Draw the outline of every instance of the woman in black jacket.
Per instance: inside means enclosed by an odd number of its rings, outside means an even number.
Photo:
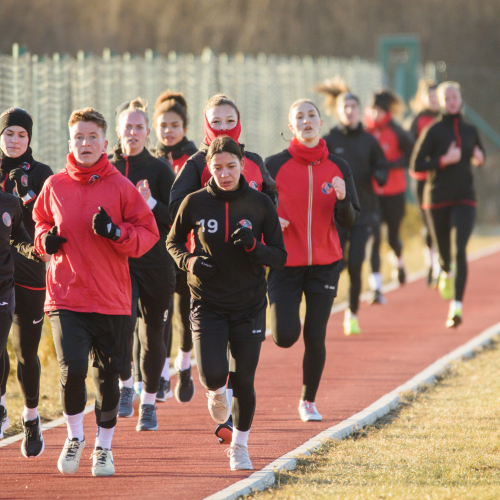
[[[451,301],[446,327],[456,327],[462,322],[462,302],[467,276],[466,246],[474,226],[476,210],[476,198],[473,181],[472,165],[479,167],[483,164],[485,159],[484,150],[477,129],[464,121],[461,113],[462,101],[459,83],[454,82],[444,82],[438,86],[438,99],[443,113],[421,136],[412,155],[411,166],[415,172],[429,172],[429,177],[424,193],[423,208],[429,211],[432,218],[440,259],[442,271],[439,278],[438,287],[443,299]],[[455,259],[456,269],[452,269],[452,262],[450,235],[455,226]]]
[[[360,119],[360,100],[337,80],[333,79],[317,87],[317,91],[327,95],[326,103],[332,110],[339,120],[340,124],[331,129],[328,135],[324,137],[329,151],[343,159],[349,164],[352,172],[361,209],[360,217],[351,229],[344,229],[337,223],[337,228],[350,279],[349,302],[349,308],[345,310],[344,331],[345,335],[359,334],[360,330],[357,315],[361,290],[361,275],[362,265],[365,258],[365,248],[370,237],[381,222],[377,197],[371,185],[374,178],[379,186],[384,186],[388,174],[384,152],[375,138],[363,129]],[[350,242],[348,256],[345,252],[348,240]]]
[[[188,283],[192,295],[191,324],[195,353],[202,385],[208,390],[208,408],[213,419],[221,425],[228,420],[230,410],[227,398],[226,382],[228,375],[233,389],[232,405],[234,426],[229,456],[231,470],[252,469],[247,447],[248,437],[255,409],[254,377],[266,328],[267,285],[264,266],[281,269],[286,263],[286,254],[278,216],[270,198],[250,187],[242,172],[246,162],[238,143],[229,137],[224,136],[214,139],[207,152],[206,160],[212,175],[205,188],[186,197],[180,207],[167,241],[167,247],[180,269],[188,272]],[[188,236],[194,230],[194,241],[190,252],[186,247]]]
[[[120,407],[118,417],[132,417],[134,413],[133,402],[135,395],[131,370],[132,341],[139,311],[140,315],[138,330],[140,342],[140,369],[143,378],[144,387],[141,393],[140,413],[136,431],[158,429],[155,403],[166,356],[164,337],[165,325],[168,315],[168,309],[175,287],[175,273],[174,264],[166,249],[165,244],[171,221],[168,209],[170,190],[175,177],[172,167],[166,160],[152,156],[145,146],[150,131],[146,109],[147,103],[140,99],[122,104],[117,110],[117,132],[120,142],[113,152],[111,163],[136,186],[154,214],[160,235],[160,239],[151,250],[138,259],[129,259],[130,272],[132,283],[132,313],[130,327],[130,338],[129,357],[125,373],[120,373]]]
[[[37,410],[40,390],[40,364],[38,356],[38,349],[42,333],[46,284],[46,263],[51,257],[47,255],[41,256],[42,262],[27,258],[13,247],[12,254],[15,265],[14,273],[16,304],[13,320],[12,336],[14,351],[17,358],[17,375],[24,398],[24,408],[21,420],[25,435],[21,445],[21,451],[24,457],[37,457],[44,451],[44,444],[40,426],[40,418]],[[34,202],[41,191],[45,182],[53,173],[49,166],[35,160],[30,146],[33,123],[32,117],[22,108],[11,108],[0,115],[0,184],[2,192],[17,194],[24,226],[32,239],[35,235],[35,224],[32,217]],[[9,373],[8,356],[5,351],[6,373]]]

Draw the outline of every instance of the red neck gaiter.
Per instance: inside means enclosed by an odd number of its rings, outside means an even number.
[[[98,162],[92,166],[87,168],[78,166],[76,163],[73,153],[69,153],[67,157],[66,173],[73,179],[81,184],[91,184],[98,180],[107,176],[113,172],[114,168],[109,161],[106,154],[104,152]]]
[[[294,159],[307,165],[315,165],[320,163],[328,157],[329,152],[325,140],[321,138],[317,146],[313,148],[309,148],[301,144],[296,137],[292,137],[288,150]]]
[[[377,121],[373,120],[370,113],[365,113],[364,117],[364,121],[366,126],[369,131],[380,130],[387,126],[392,118],[390,111],[388,111],[383,119]]]
[[[210,145],[213,141],[216,138],[223,135],[229,136],[239,144],[239,137],[241,133],[241,124],[240,117],[238,117],[238,121],[236,126],[232,129],[228,130],[214,130],[210,125],[205,114],[204,116],[204,129],[205,133],[204,144]]]

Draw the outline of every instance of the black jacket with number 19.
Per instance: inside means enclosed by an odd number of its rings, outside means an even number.
[[[188,272],[188,283],[193,298],[229,311],[244,310],[254,306],[264,300],[267,290],[264,266],[281,269],[285,265],[287,255],[277,212],[270,198],[266,195],[250,187],[242,174],[239,186],[235,191],[226,192],[219,189],[211,177],[206,187],[187,196],[180,206],[167,240],[167,248],[181,270]],[[192,256],[209,256],[217,269],[214,276],[202,280],[189,272],[188,265]],[[237,229],[244,225],[251,228],[256,241],[253,249],[249,251],[243,246],[235,245],[231,236]],[[186,244],[189,234],[194,229],[194,249],[192,254],[187,251]]]

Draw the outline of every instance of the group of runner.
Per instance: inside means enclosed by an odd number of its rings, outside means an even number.
[[[50,167],[34,160],[30,145],[33,121],[27,111],[15,107],[0,115],[0,205],[3,212],[0,228],[1,275],[0,292],[0,439],[9,424],[5,400],[9,361],[6,346],[11,325],[20,383],[24,397],[22,455],[36,458],[45,450],[38,409],[40,365],[37,353],[45,312],[49,317],[61,374],[61,398],[69,432],[57,465],[62,474],[76,473],[85,444],[83,414],[87,399],[85,383],[90,355],[96,394],[96,432],[92,470],[94,476],[109,476],[115,472],[111,444],[118,417],[132,417],[138,407],[137,431],[157,430],[156,402],[175,396],[181,404],[191,401],[196,391],[190,370],[193,349],[219,442],[229,444],[230,470],[252,469],[247,443],[256,406],[254,379],[266,330],[266,312],[269,299],[272,336],[277,346],[286,348],[296,344],[301,332],[300,303],[305,295],[303,385],[298,409],[302,422],[322,420],[315,401],[326,359],[325,336],[340,274],[345,263],[350,277],[349,303],[344,322],[345,335],[360,334],[358,316],[362,267],[368,242],[372,241],[370,284],[374,292],[372,303],[384,304],[380,257],[381,223],[387,224],[395,277],[404,285],[406,276],[399,232],[404,214],[408,166],[417,181],[417,193],[424,220],[429,258],[429,285],[437,283],[442,297],[451,301],[446,326],[460,325],[467,270],[465,248],[474,225],[475,203],[471,166],[484,164],[484,151],[476,129],[462,120],[459,84],[422,82],[417,97],[418,114],[408,132],[394,121],[404,104],[391,90],[376,92],[362,116],[360,99],[337,77],[318,86],[317,91],[327,95],[327,107],[340,121],[323,139],[321,110],[306,98],[292,103],[288,116],[292,138],[287,149],[264,160],[240,144],[241,119],[237,104],[221,93],[208,100],[203,116],[205,137],[199,149],[187,138],[188,106],[182,94],[168,91],[158,97],[150,124],[146,102],[139,98],[119,105],[115,113],[118,142],[107,156],[106,119],[92,107],[74,111],[69,119],[70,149],[65,169],[54,175]],[[175,391],[171,388],[169,370],[174,326],[180,343],[174,363],[178,376]],[[450,237],[452,227],[456,228],[456,255],[452,259]],[[148,143],[152,126],[159,141],[155,148]]]

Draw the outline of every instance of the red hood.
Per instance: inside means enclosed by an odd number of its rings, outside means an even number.
[[[233,129],[227,130],[214,130],[210,125],[205,114],[204,116],[204,129],[205,133],[204,144],[210,145],[213,141],[216,138],[223,135],[229,136],[239,144],[239,139],[241,132],[241,125],[240,116],[238,116],[238,120],[237,125]]]
[[[73,179],[81,184],[91,184],[98,180],[119,172],[109,161],[106,154],[104,152],[96,164],[88,168],[77,166],[73,153],[67,155],[67,161],[66,168],[60,172],[65,173]]]
[[[329,152],[325,140],[321,138],[317,146],[313,148],[309,148],[301,144],[296,137],[292,137],[288,150],[294,159],[307,165],[320,163],[328,157]]]

